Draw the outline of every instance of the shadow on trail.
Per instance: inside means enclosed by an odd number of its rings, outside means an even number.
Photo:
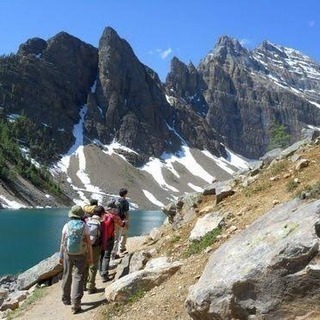
[[[104,304],[106,304],[108,303],[106,298],[104,298],[99,300],[90,302],[82,302],[81,305],[83,308],[81,313],[84,313],[96,308]]]

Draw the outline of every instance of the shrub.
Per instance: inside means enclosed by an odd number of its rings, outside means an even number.
[[[255,185],[250,186],[244,190],[244,193],[246,197],[250,197],[269,188],[273,185],[269,182],[264,182],[266,183],[262,183]]]
[[[221,232],[221,228],[217,228],[206,234],[203,238],[199,240],[195,240],[190,243],[184,255],[186,258],[191,256],[192,255],[202,252],[203,250],[214,243],[216,238]]]
[[[320,197],[320,181],[318,181],[312,186],[309,185],[305,187],[305,189],[300,192],[300,193],[295,196],[297,196],[304,199],[304,198],[319,199]]]
[[[270,131],[270,141],[269,143],[268,150],[271,150],[277,148],[283,148],[289,146],[290,142],[290,136],[287,132],[288,130],[286,126],[282,124],[280,124],[274,123],[271,128]]]
[[[287,167],[287,163],[283,161],[279,162],[278,162],[274,164],[270,167],[270,171],[271,175],[277,175],[283,172]]]
[[[299,183],[292,179],[288,181],[286,185],[286,189],[288,192],[292,192],[294,190],[298,187]]]

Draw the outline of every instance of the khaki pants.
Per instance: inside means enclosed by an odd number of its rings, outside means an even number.
[[[99,267],[100,256],[101,252],[101,246],[92,246],[93,262],[93,263],[88,269],[88,274],[86,286],[87,289],[95,289],[96,287],[95,283],[97,271]]]
[[[126,246],[128,234],[128,226],[124,226],[126,227],[121,228],[121,237],[119,246],[120,252],[124,251],[126,250]]]
[[[122,228],[118,226],[115,226],[115,232],[114,241],[114,245],[112,251],[112,258],[113,260],[115,256],[120,250],[120,246],[121,236]]]
[[[83,292],[85,280],[85,270],[87,257],[86,254],[82,255],[69,255],[68,253],[64,253],[63,267],[62,288],[62,301],[67,302],[71,302],[72,305],[79,308],[81,304],[81,300],[83,296]]]

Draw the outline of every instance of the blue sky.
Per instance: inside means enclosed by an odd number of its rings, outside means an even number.
[[[294,48],[320,62],[320,0],[219,0],[95,0],[0,0],[0,54],[6,54],[17,51],[20,44],[33,37],[39,37],[46,40],[52,37],[60,31],[65,31],[78,38],[97,47],[104,28],[110,26],[116,30],[119,36],[127,40],[132,47],[139,60],[157,72],[163,81],[169,70],[171,60],[174,55],[186,63],[192,62],[197,66],[200,61],[214,46],[220,35],[227,35],[236,38],[248,48],[255,48],[264,40],[268,40],[276,44]]]

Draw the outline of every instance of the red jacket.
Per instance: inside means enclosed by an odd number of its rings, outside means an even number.
[[[123,227],[125,224],[118,215],[112,212],[107,211],[105,215],[104,219],[101,223],[101,228],[102,246],[102,250],[106,250],[106,245],[108,240],[109,240],[115,236],[115,226]]]

